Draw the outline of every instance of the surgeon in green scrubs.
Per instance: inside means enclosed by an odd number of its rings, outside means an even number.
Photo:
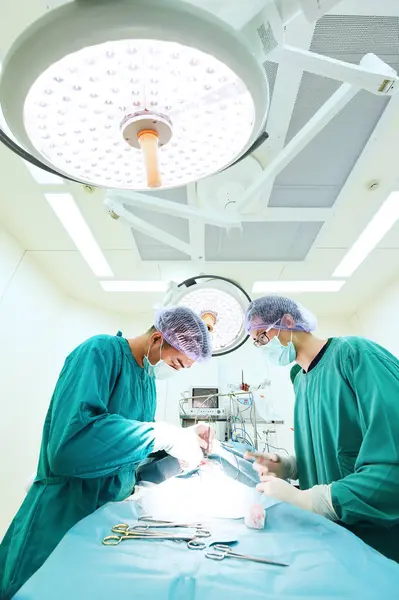
[[[264,494],[320,514],[346,527],[387,557],[399,562],[399,361],[384,348],[362,337],[346,337],[321,340],[312,335],[317,326],[316,318],[301,305],[287,298],[270,296],[252,301],[246,316],[246,324],[256,346],[262,349],[273,364],[287,366],[295,361],[301,369],[293,379],[296,400],[294,421],[295,457],[251,453],[256,459],[255,467],[262,477],[258,487]],[[299,480],[300,490],[289,484],[286,479]]]
[[[118,336],[99,335],[88,340],[75,349],[67,358],[55,388],[45,422],[36,478],[21,507],[11,524],[0,546],[0,600],[9,600],[23,584],[44,562],[67,531],[79,521],[107,502],[125,500],[134,490],[136,466],[151,453],[162,449],[192,467],[198,466],[203,457],[202,448],[206,448],[214,435],[206,425],[185,429],[154,421],[156,406],[155,379],[166,377],[191,366],[194,362],[209,359],[211,355],[210,335],[203,321],[188,308],[177,307],[163,310],[156,314],[154,326],[145,334],[131,340]]]

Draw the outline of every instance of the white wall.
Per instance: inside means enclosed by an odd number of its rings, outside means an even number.
[[[380,291],[376,297],[354,315],[352,322],[352,329],[357,328],[358,334],[368,338],[380,344],[392,352],[395,356],[399,357],[399,280]]]
[[[62,300],[56,289],[42,276],[13,238],[2,231],[0,235],[1,258],[0,321],[1,342],[0,347],[0,366],[1,370],[0,385],[1,418],[0,423],[0,482],[7,483],[4,487],[5,493],[1,495],[0,530],[2,532],[13,511],[23,497],[23,484],[33,469],[36,458],[37,442],[45,408],[51,388],[50,378],[54,370],[53,357],[51,350],[51,332],[55,326]]]

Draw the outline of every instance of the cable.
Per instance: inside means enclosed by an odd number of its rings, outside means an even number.
[[[251,407],[250,416],[251,422],[253,425],[255,444],[255,449],[258,450],[257,429],[256,408],[253,395],[250,391],[251,397]],[[253,418],[253,423],[252,421]]]
[[[181,413],[179,414],[183,414],[187,416],[187,414],[184,408],[183,407],[184,404],[188,403],[188,400],[184,398],[179,401],[180,409]]]
[[[254,443],[251,437],[248,433],[246,429],[245,421],[243,417],[242,413],[249,409],[252,411],[253,403],[253,396],[251,399],[251,404],[244,409],[240,409],[242,404],[239,400],[235,394],[231,394],[230,398],[235,401],[236,414],[231,416],[231,439],[237,441],[242,440],[242,442],[247,444],[254,448],[258,447]],[[242,426],[237,428],[237,424],[234,421],[238,422]],[[241,434],[240,436],[239,431]],[[252,418],[251,421],[252,424]]]
[[[240,468],[238,460],[238,457],[232,453],[229,454],[233,454],[234,457],[236,461],[236,468],[237,472],[235,478],[234,476],[234,480],[237,480],[239,476],[240,472]],[[222,458],[219,454],[219,461],[222,468],[223,472],[226,476],[228,476],[225,470],[224,466],[222,462]],[[227,449],[226,451],[228,451]]]
[[[263,451],[265,451],[267,444],[268,451],[269,453],[270,448],[271,448],[276,451],[282,451],[286,453],[288,457],[289,456],[290,456],[289,452],[284,448],[276,447],[272,445],[267,442],[265,442],[265,447]]]
[[[204,405],[212,398],[217,397],[220,395],[218,394],[210,394],[210,395],[206,397],[197,409],[199,410],[204,407]],[[209,413],[204,419],[204,420],[208,420],[208,422],[211,422],[211,416]],[[199,416],[198,412],[195,416],[194,421],[195,419],[195,424],[197,424],[200,414]]]
[[[290,456],[289,452],[284,448],[276,447],[272,445],[269,444],[269,447],[273,449],[273,450],[282,451],[286,453],[288,457],[289,456]]]
[[[235,440],[232,441],[237,441],[238,438],[242,439],[246,443],[250,445],[254,448],[255,448],[255,446],[251,438],[248,433],[240,428],[235,428],[233,433],[232,436],[232,440],[234,434]],[[239,436],[235,435],[237,431],[241,432],[245,435],[243,436]]]
[[[245,438],[238,436],[236,436],[233,441],[233,442],[247,444],[250,448],[251,446],[250,441]]]

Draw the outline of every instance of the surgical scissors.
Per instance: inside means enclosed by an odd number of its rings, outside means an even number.
[[[206,558],[214,560],[223,560],[226,558],[235,558],[265,564],[283,567],[288,567],[288,564],[282,563],[259,557],[252,556],[248,555],[240,554],[232,550],[229,546],[221,544],[214,545],[214,551],[210,551],[205,554]]]
[[[206,543],[198,539],[194,538],[195,539],[190,540],[187,544],[188,549],[195,550],[203,550],[207,547]]]
[[[131,533],[146,533],[156,535],[157,533],[164,534],[169,534],[170,532],[161,531],[155,532],[157,531],[152,532],[151,529],[159,529],[163,528],[167,529],[172,528],[192,528],[196,529],[195,534],[196,537],[205,538],[210,537],[211,533],[209,530],[203,529],[201,524],[180,524],[176,523],[152,524],[147,524],[145,523],[141,525],[139,524],[130,526],[126,524],[117,524],[112,528],[112,532],[124,535],[128,535]]]

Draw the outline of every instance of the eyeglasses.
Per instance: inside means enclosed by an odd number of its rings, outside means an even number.
[[[253,343],[256,346],[254,347],[259,347],[267,345],[270,341],[270,339],[268,336],[266,331],[262,333],[261,333]]]
[[[259,347],[267,345],[270,341],[270,337],[266,334],[277,325],[281,319],[278,319],[277,321],[270,326],[256,338],[253,343],[255,347]]]

